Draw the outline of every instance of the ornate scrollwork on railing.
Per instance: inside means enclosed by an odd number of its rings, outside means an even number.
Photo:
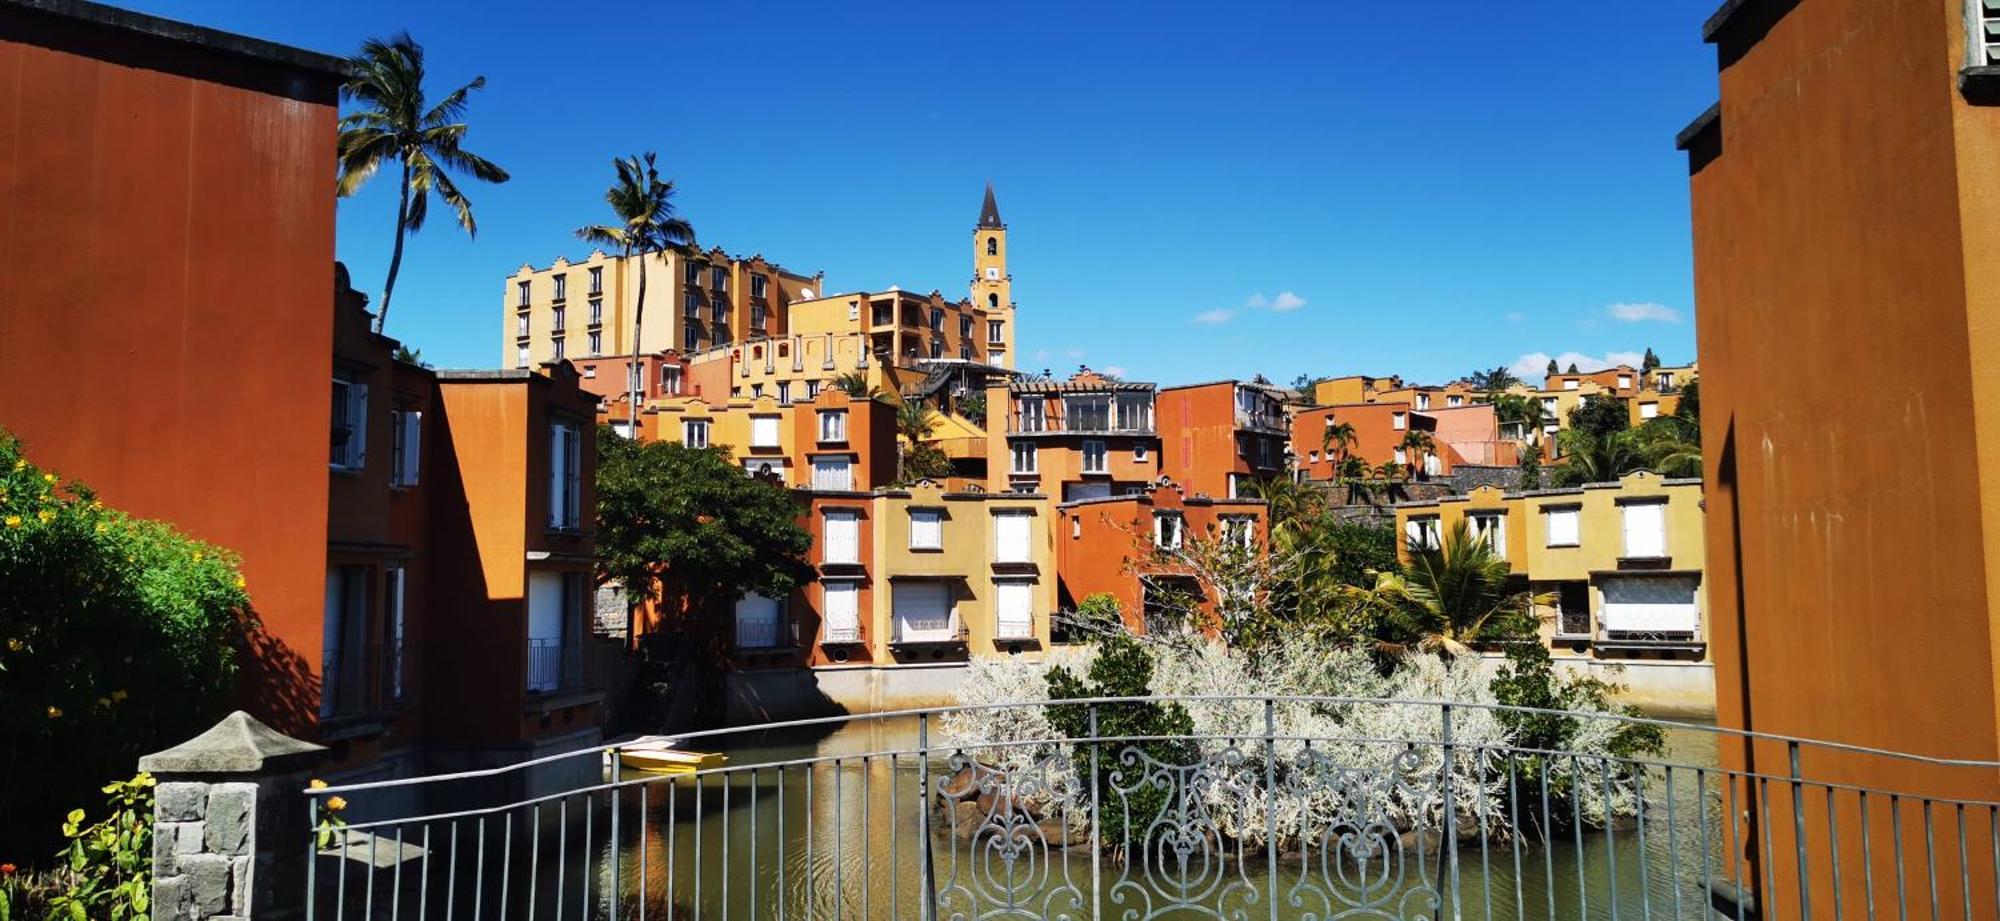
[[[1423,815],[1442,802],[1442,773],[1414,746],[1396,754],[1385,767],[1357,768],[1339,763],[1323,752],[1307,747],[1290,766],[1279,793],[1297,809],[1299,870],[1283,889],[1287,904],[1309,919],[1374,918],[1399,921],[1433,917],[1440,905],[1441,840],[1420,829],[1409,831],[1398,820],[1394,803],[1412,804],[1411,813]]]
[[[1106,844],[1120,853],[1119,872],[1104,896],[1119,918],[1148,919],[1163,916],[1206,916],[1221,919],[1245,918],[1263,896],[1247,875],[1244,843],[1224,836],[1212,806],[1217,800],[1254,798],[1256,793],[1245,774],[1246,759],[1242,751],[1233,745],[1189,763],[1167,763],[1137,746],[1126,746],[1118,755],[1118,767],[1110,771],[1096,821],[1109,839]],[[1104,824],[1108,815],[1117,817],[1115,838]]]
[[[940,915],[953,921],[1000,918],[1065,919],[1087,916],[1084,894],[1071,876],[1071,866],[1060,850],[1073,841],[1088,841],[1088,836],[1073,833],[1083,818],[1072,814],[1065,752],[1059,750],[1012,769],[986,764],[961,751],[948,760],[950,773],[933,781],[945,813],[940,835],[949,841],[936,901]]]

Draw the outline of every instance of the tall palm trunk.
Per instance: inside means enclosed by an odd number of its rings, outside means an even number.
[[[381,335],[384,331],[394,285],[398,275],[404,248],[410,199],[410,168],[406,160],[403,166],[395,237],[391,261],[386,278],[380,311],[377,318],[376,332]]]
[[[639,259],[639,277],[634,315],[631,369],[628,379],[630,390],[630,404],[628,408],[628,437],[638,440],[639,434],[637,423],[639,395],[641,389],[640,338],[641,325],[646,294],[647,276],[643,252]],[[625,254],[628,261],[632,258],[629,245]]]

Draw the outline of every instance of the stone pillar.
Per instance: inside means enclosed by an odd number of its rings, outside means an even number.
[[[324,747],[287,737],[239,710],[202,734],[178,746],[140,758],[139,769],[156,777],[153,917],[162,921],[204,921],[211,918],[271,920],[302,913],[308,833],[305,791],[311,769],[323,759]]]

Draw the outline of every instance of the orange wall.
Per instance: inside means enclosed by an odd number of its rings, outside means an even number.
[[[1286,436],[1237,429],[1234,381],[1192,387],[1164,388],[1157,393],[1156,426],[1160,434],[1161,452],[1160,473],[1183,487],[1189,495],[1229,496],[1230,474],[1270,476],[1281,474]],[[1271,451],[1279,466],[1267,469],[1255,468],[1243,452],[1255,448],[1242,442],[1251,439],[1272,439]]]
[[[1265,504],[1257,500],[1210,500],[1185,496],[1180,489],[1164,485],[1144,494],[1057,505],[1056,546],[1060,607],[1071,610],[1092,594],[1108,593],[1116,598],[1128,626],[1143,629],[1143,574],[1173,572],[1152,560],[1153,518],[1155,511],[1180,511],[1184,517],[1186,538],[1219,539],[1222,516],[1257,516],[1256,536],[1260,547],[1268,536]]]
[[[1414,412],[1407,403],[1367,403],[1303,410],[1294,415],[1292,423],[1292,444],[1296,468],[1312,479],[1331,479],[1337,474],[1337,465],[1323,452],[1317,462],[1310,460],[1316,452],[1322,452],[1324,433],[1328,425],[1344,422],[1354,426],[1356,439],[1349,451],[1373,467],[1394,459],[1396,449],[1411,429],[1434,428],[1436,423],[1432,417]],[[1393,415],[1399,412],[1406,414],[1407,429],[1395,430]],[[1409,452],[1407,465],[1414,466],[1420,462],[1414,452]],[[1439,449],[1441,460],[1449,461],[1440,438]],[[1442,471],[1449,472],[1449,463],[1444,461]]]
[[[0,424],[26,440],[29,458],[95,487],[108,503],[161,520],[242,554],[250,594],[272,641],[250,675],[261,715],[295,731],[309,721],[319,665],[326,555],[334,205],[334,79],[159,39],[62,20],[10,6],[0,11],[0,174],[0,333],[11,345],[0,378]]]

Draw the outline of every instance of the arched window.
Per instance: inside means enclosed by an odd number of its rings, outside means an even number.
[[[997,309],[999,305],[998,297],[997,293],[989,293],[988,297],[989,303],[989,309]]]
[[[997,255],[997,236],[989,236],[986,242],[986,255],[993,256]]]

